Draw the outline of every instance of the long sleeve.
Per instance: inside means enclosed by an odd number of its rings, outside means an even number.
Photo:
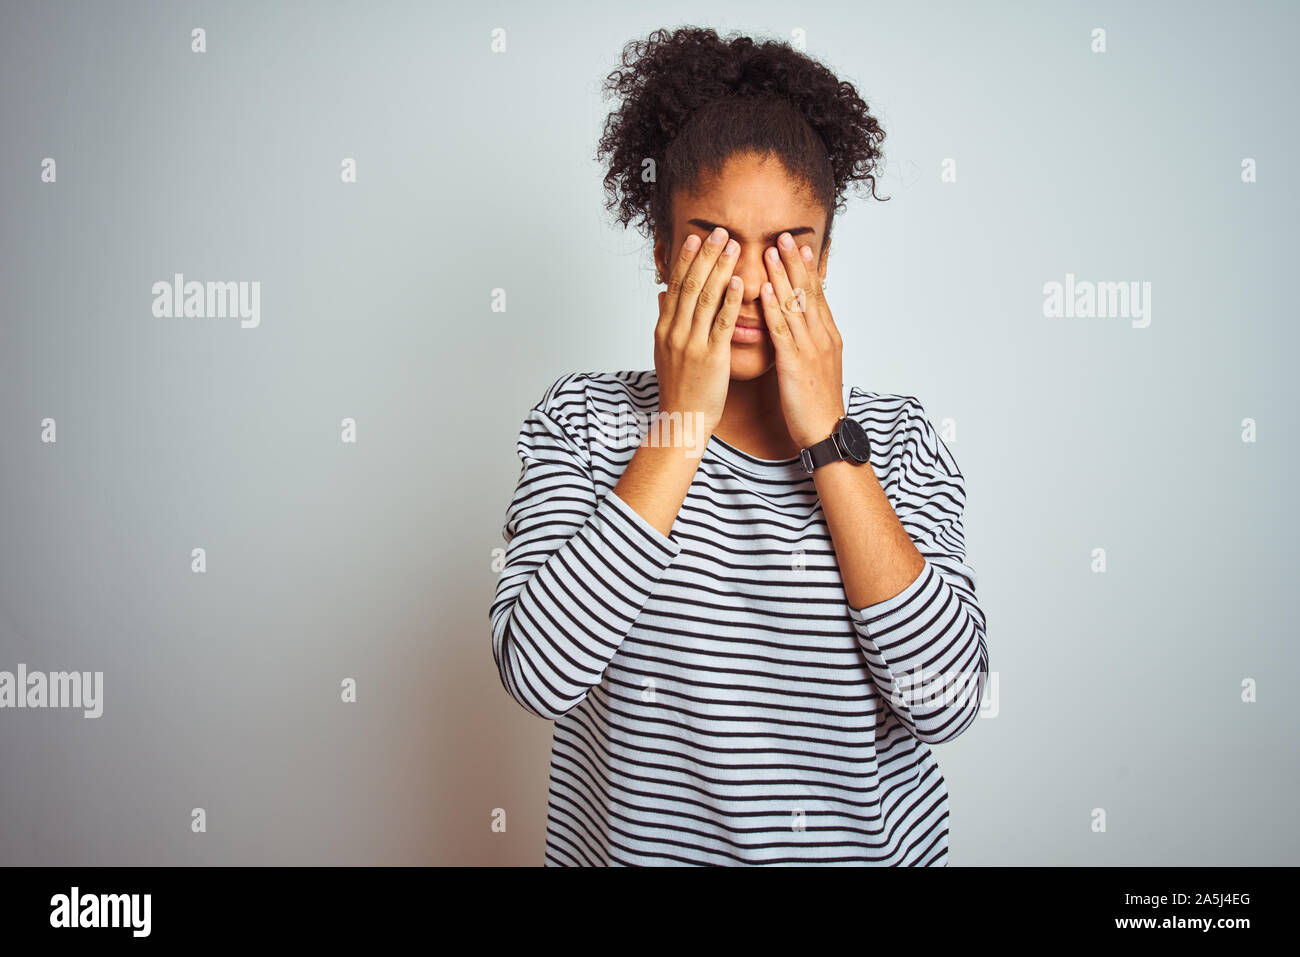
[[[964,477],[915,398],[909,400],[896,513],[926,563],[916,579],[898,595],[864,608],[849,607],[849,614],[875,683],[885,701],[912,735],[929,744],[954,739],[976,720],[989,668],[984,615],[975,596],[976,574],[965,562],[963,515],[965,504]]]
[[[591,453],[562,409],[551,407],[569,376],[559,380],[525,418],[516,447],[523,466],[502,532],[507,544],[503,567],[489,612],[494,656],[503,686],[525,709],[543,718],[556,720],[582,701],[601,677],[681,545],[655,528],[612,491],[598,499],[591,464]]]

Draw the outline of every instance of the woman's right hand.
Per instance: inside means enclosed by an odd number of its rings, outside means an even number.
[[[743,293],[743,282],[732,274],[737,261],[738,245],[720,226],[701,244],[697,235],[688,236],[669,277],[667,291],[659,293],[660,313],[655,332],[655,365],[659,388],[659,412],[696,416],[695,433],[706,439],[720,421],[729,386],[731,340]]]

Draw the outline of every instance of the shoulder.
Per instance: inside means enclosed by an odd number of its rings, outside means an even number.
[[[614,411],[624,407],[653,409],[657,401],[657,380],[654,370],[644,371],[591,372],[573,372],[564,374],[549,384],[533,408],[553,416],[576,420],[591,412]]]
[[[954,458],[931,421],[921,400],[917,396],[875,392],[854,386],[849,391],[846,413],[864,425],[873,446],[889,469],[910,473],[917,471],[946,473],[958,479],[962,477]]]
[[[589,446],[593,432],[607,430],[611,425],[635,423],[658,407],[658,384],[654,370],[642,371],[588,372],[573,372],[562,375],[550,383],[532,408],[531,413],[540,413],[560,426],[580,445]]]

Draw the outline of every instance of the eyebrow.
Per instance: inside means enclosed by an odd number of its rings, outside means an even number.
[[[803,234],[816,233],[812,227],[804,226],[775,231],[762,237],[766,242],[774,244],[782,232],[789,232],[793,239]],[[703,219],[696,218],[686,221],[691,225],[698,226],[710,232],[720,225]],[[724,225],[729,237],[734,236],[734,231]]]

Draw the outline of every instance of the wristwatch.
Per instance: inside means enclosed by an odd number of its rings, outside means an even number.
[[[816,443],[809,448],[801,449],[800,456],[804,470],[811,474],[816,468],[837,460],[845,460],[855,465],[861,465],[869,462],[870,444],[866,431],[857,421],[847,416],[841,416],[834,432],[827,438]]]

